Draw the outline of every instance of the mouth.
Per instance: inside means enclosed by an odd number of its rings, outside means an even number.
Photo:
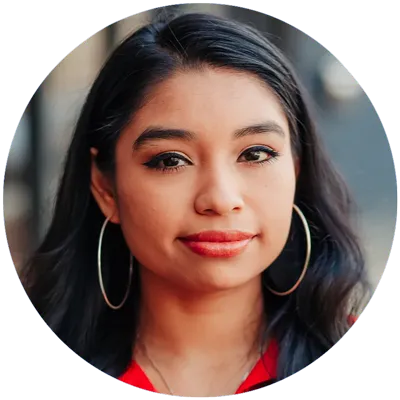
[[[193,252],[204,257],[225,258],[233,257],[237,256],[243,252],[251,241],[256,235],[252,233],[239,231],[203,231],[184,237],[180,238],[181,242]]]

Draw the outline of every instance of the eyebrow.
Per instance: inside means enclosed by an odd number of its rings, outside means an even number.
[[[181,129],[173,129],[154,126],[146,129],[133,143],[133,149],[136,150],[153,141],[160,140],[164,140],[179,139],[185,141],[192,141],[196,139],[197,135],[196,133]],[[235,130],[233,134],[233,139],[238,139],[246,136],[260,134],[267,134],[274,133],[280,136],[285,136],[283,129],[276,123],[272,121],[268,121],[263,123],[253,125]]]

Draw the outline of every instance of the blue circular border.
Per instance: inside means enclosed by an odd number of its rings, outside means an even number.
[[[362,346],[367,343],[362,341],[369,337],[377,337],[385,340],[385,335],[375,331],[376,327],[366,323],[371,305],[377,305],[377,297],[383,297],[385,293],[385,281],[392,283],[392,264],[400,261],[400,254],[398,243],[397,224],[396,233],[392,252],[386,269],[377,291],[360,319],[346,337],[342,339],[334,349],[307,368],[284,381],[266,388],[244,395],[234,397],[253,397],[264,392],[280,392],[281,396],[290,392],[296,392],[296,398],[302,393],[308,393],[326,389],[316,382],[322,375],[329,374],[334,371],[333,359],[343,362],[348,362],[348,355],[350,347],[361,343],[355,354],[360,355],[362,351]],[[326,47],[340,59],[362,86],[373,103],[384,125],[384,104],[378,103],[375,96],[370,95],[368,81],[361,79],[359,72],[354,72],[351,64],[346,64],[344,58],[338,55],[335,48],[330,47],[327,40],[322,40],[319,31],[311,32],[305,29],[305,24],[299,23],[308,20],[319,19],[323,13],[320,9],[253,9],[279,18],[286,22],[307,33]],[[40,72],[40,80],[32,80],[32,95],[55,65],[75,47],[95,32],[81,32],[79,40],[73,40],[71,48],[64,49],[64,56],[56,57],[56,64],[50,64],[47,72]],[[126,16],[104,16],[104,23],[96,25],[96,32],[109,25],[123,18],[147,9],[148,8],[129,8]],[[134,388],[96,370],[96,374],[104,377],[104,384],[119,384],[121,392],[143,392],[143,390]],[[31,97],[32,96],[24,96],[24,104],[16,104],[16,121],[17,125]],[[94,368],[79,357],[60,341],[57,337],[56,342],[63,345],[66,352],[72,352],[72,359],[79,360],[81,368]],[[17,276],[16,281],[16,296],[24,296],[24,304],[31,304],[22,287]],[[48,329],[49,336],[55,336],[52,332],[32,307],[32,319],[40,321],[40,327]],[[384,346],[392,351],[392,347],[399,347],[395,337],[387,336],[389,346]],[[393,150],[394,141],[392,129],[385,127],[390,144]],[[8,133],[8,146],[10,147],[15,128],[9,128]],[[7,247],[3,219],[2,224],[2,247]],[[350,363],[349,372],[354,380],[360,375],[351,368],[355,365]],[[9,253],[8,255],[8,272],[15,272]],[[165,2],[153,2],[152,8],[172,4]],[[398,153],[393,151],[397,176],[398,165]],[[231,4],[247,8],[247,2],[232,2]],[[335,19],[340,13],[345,14],[347,9],[335,9]],[[351,337],[362,324],[364,328],[360,334],[354,334],[355,338]],[[6,157],[3,157],[3,172],[5,168]],[[303,378],[312,376],[316,378],[309,380]],[[169,396],[152,395],[157,398]],[[229,2],[218,2],[218,4],[229,4]],[[351,385],[346,392],[352,392]],[[332,359],[331,363],[327,363],[328,358]],[[298,387],[293,390],[294,384]],[[384,307],[388,307],[387,301]],[[378,314],[374,311],[374,317]],[[368,348],[371,349],[371,341]],[[356,392],[361,394],[361,390]]]

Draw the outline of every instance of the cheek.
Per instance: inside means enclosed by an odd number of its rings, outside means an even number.
[[[117,194],[121,225],[126,241],[132,252],[140,262],[156,255],[167,256],[171,245],[171,238],[176,237],[178,227],[182,225],[182,211],[186,209],[188,200],[185,195],[188,191],[171,183],[171,180],[164,179],[144,173],[121,173],[117,178]],[[163,183],[168,181],[169,184]]]
[[[278,162],[269,169],[263,184],[260,184],[257,191],[257,195],[253,200],[253,208],[257,217],[260,225],[261,237],[263,258],[271,262],[280,254],[284,247],[288,237],[293,213],[293,208],[296,184],[296,178],[293,160],[289,159],[282,163]]]

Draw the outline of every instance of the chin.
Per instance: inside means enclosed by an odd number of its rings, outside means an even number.
[[[231,269],[229,270],[215,270],[210,273],[205,272],[201,275],[201,279],[192,280],[195,282],[196,290],[206,292],[212,292],[223,291],[237,288],[252,284],[258,282],[261,277],[261,273],[249,274],[248,270],[235,271]]]

